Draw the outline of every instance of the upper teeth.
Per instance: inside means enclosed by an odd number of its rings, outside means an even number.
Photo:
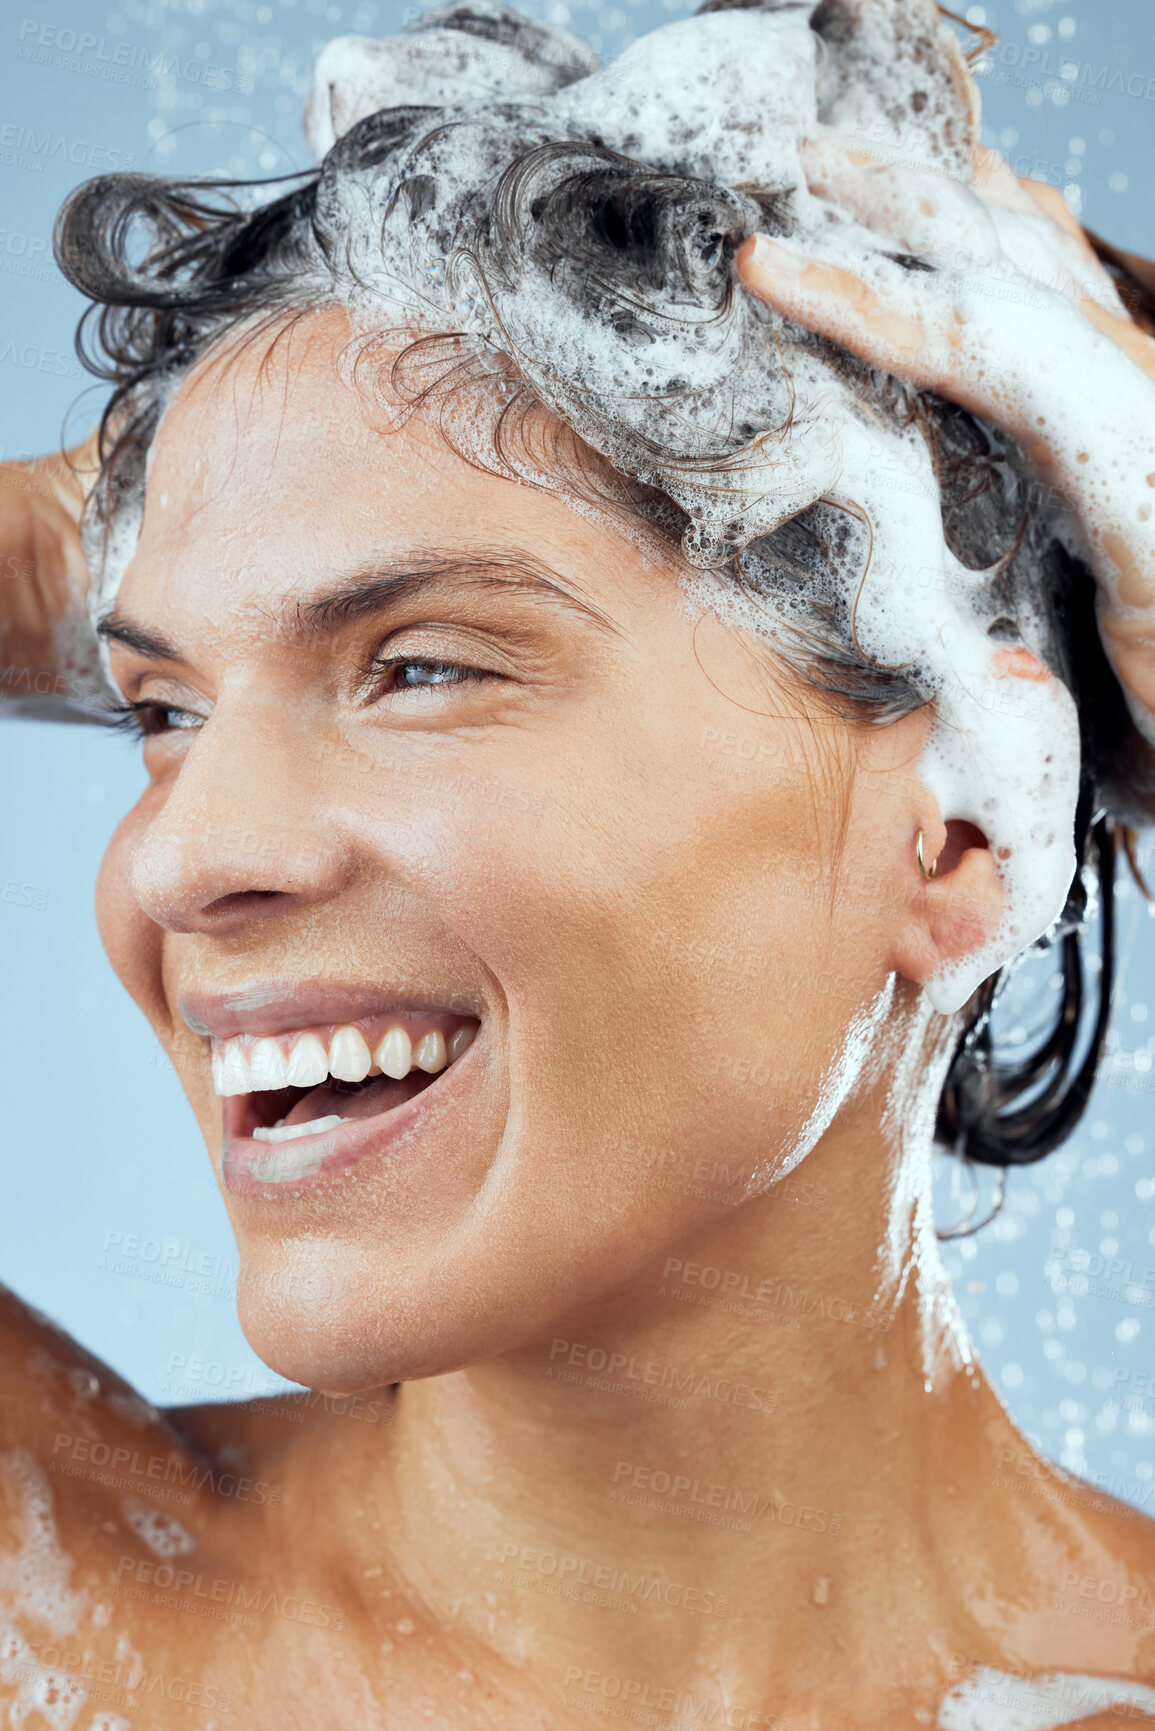
[[[415,1045],[407,1029],[399,1025],[390,1026],[372,1050],[362,1030],[352,1025],[337,1028],[326,1047],[315,1032],[277,1038],[240,1036],[224,1040],[213,1039],[212,1072],[215,1091],[220,1097],[293,1086],[314,1088],[330,1076],[346,1082],[360,1082],[373,1072],[401,1080],[414,1066],[432,1075],[465,1052],[474,1037],[474,1027],[459,1027],[449,1038],[437,1028],[418,1036]]]
[[[366,1078],[372,1066],[372,1055],[368,1044],[359,1030],[353,1027],[346,1027],[338,1030],[329,1045],[328,1062],[329,1071],[335,1078],[349,1082],[358,1082]]]

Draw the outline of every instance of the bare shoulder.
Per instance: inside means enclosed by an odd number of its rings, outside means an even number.
[[[149,1435],[155,1440],[170,1440],[170,1429],[160,1412],[141,1399],[125,1380],[89,1352],[45,1315],[0,1285],[0,1447],[30,1451],[40,1459],[80,1462],[71,1444],[79,1438],[94,1446],[119,1443],[123,1437]],[[87,1459],[92,1449],[79,1451]]]
[[[1110,1631],[1117,1632],[1113,1642],[1132,1656],[1133,1675],[1155,1688],[1155,1521],[1142,1510],[1079,1481],[1070,1481],[1067,1486],[1087,1501],[1083,1530],[1088,1544],[1081,1557],[1072,1557],[1062,1576],[1060,1602],[1067,1617],[1080,1619],[1096,1632],[1096,1645],[1111,1639]],[[1155,1716],[1155,1704],[1149,1710]]]
[[[0,1287],[0,1649],[0,1700],[14,1725],[52,1700],[64,1706],[88,1703],[121,1715],[151,1693],[175,1728],[224,1707],[230,1689],[215,1676],[205,1628],[173,1615],[163,1598],[139,1590],[166,1563],[171,1573],[194,1557],[202,1573],[214,1574],[231,1531],[222,1519],[210,1468],[186,1437],[121,1378],[35,1309]]]
[[[115,1561],[127,1543],[157,1555],[176,1554],[207,1537],[217,1518],[222,1497],[211,1462],[168,1414],[147,1402],[121,1377],[40,1312],[0,1286],[0,1511],[8,1513],[7,1527],[0,1526],[0,1556],[20,1546],[31,1532],[30,1521],[49,1521],[85,1566],[99,1570],[104,1560]]]
[[[75,1517],[109,1534],[127,1521],[156,1535],[164,1524],[158,1512],[147,1518],[142,1509],[185,1511],[181,1518],[202,1529],[217,1516],[225,1526],[246,1525],[245,1512],[277,1507],[279,1488],[255,1477],[249,1467],[261,1435],[262,1403],[161,1409],[147,1402],[121,1377],[40,1312],[0,1286],[0,1454],[32,1463]],[[276,1434],[285,1427],[264,1420]]]
[[[1020,1439],[1022,1445],[1000,1450],[1000,1522],[1003,1553],[1011,1563],[1012,1600],[1024,1608],[1017,1647],[1031,1654],[1031,1669],[1082,1673],[1129,1680],[1155,1688],[1155,1522],[1137,1507],[1049,1463]]]
[[[159,1410],[39,1312],[0,1287],[0,1722],[38,1722],[42,1702],[58,1703],[60,1724],[75,1723],[82,1703],[105,1714],[82,1723],[165,1725],[166,1731],[202,1731],[213,1722],[301,1731],[324,1722],[332,1706],[327,1681],[335,1663],[350,1667],[347,1592],[323,1558],[301,1543],[297,1517],[311,1502],[315,1519],[323,1514],[293,1443],[325,1407],[320,1401],[288,1420],[286,1401]],[[347,1723],[376,1730],[384,1720],[362,1705]],[[290,1696],[268,1700],[268,1678],[282,1678]],[[378,1409],[358,1402],[356,1423],[379,1418]]]

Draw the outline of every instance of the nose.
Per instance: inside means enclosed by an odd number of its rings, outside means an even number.
[[[191,744],[158,809],[139,839],[129,872],[132,892],[149,919],[172,932],[230,935],[252,923],[278,917],[327,900],[339,892],[351,875],[350,839],[331,807],[318,768],[324,754],[302,750],[302,741],[282,710],[258,716],[221,705]]]

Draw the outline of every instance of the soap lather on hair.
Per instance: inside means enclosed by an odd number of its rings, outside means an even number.
[[[105,610],[136,544],[150,437],[189,364],[216,336],[276,311],[342,303],[354,323],[347,372],[371,393],[376,366],[388,376],[381,412],[394,414],[398,387],[415,380],[412,400],[430,401],[442,373],[441,425],[469,458],[534,485],[562,485],[530,410],[543,408],[625,483],[632,510],[682,546],[686,602],[762,633],[788,662],[853,712],[884,723],[933,700],[936,714],[918,769],[946,815],[980,827],[1000,864],[1005,914],[991,941],[928,982],[935,1008],[952,1014],[1035,940],[1074,929],[1086,904],[1079,872],[1094,816],[1105,807],[1127,822],[1155,811],[1155,791],[1094,630],[1094,585],[1063,501],[1039,486],[1013,441],[973,415],[873,368],[783,317],[737,283],[733,255],[747,234],[764,231],[863,273],[897,267],[893,245],[808,187],[802,152],[824,137],[860,137],[950,189],[970,244],[999,246],[999,236],[973,186],[979,99],[953,32],[929,0],[822,0],[821,4],[716,5],[650,33],[603,69],[579,40],[487,0],[432,11],[396,38],[338,37],[318,57],[305,123],[319,165],[302,186],[255,213],[206,214],[127,177],[107,177],[75,193],[62,218],[61,264],[82,289],[107,301],[179,308],[180,341],[158,313],[148,365],[125,352],[124,405],[132,429],[92,495],[85,525],[95,611]],[[97,237],[127,230],[125,205],[156,222],[158,261],[181,247],[186,278],[154,281]],[[912,293],[937,262],[908,257]],[[1053,267],[1040,221],[1039,276]]]

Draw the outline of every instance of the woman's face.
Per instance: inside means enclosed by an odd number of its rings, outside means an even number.
[[[169,1051],[199,1117],[239,1243],[241,1320],[257,1352],[287,1377],[335,1391],[439,1372],[533,1341],[632,1280],[785,1171],[830,1114],[829,1079],[851,1024],[885,989],[911,865],[897,769],[916,759],[922,719],[857,734],[774,673],[769,651],[681,602],[675,561],[554,496],[473,470],[420,421],[382,433],[334,369],[350,330],[342,311],[314,312],[270,350],[266,339],[202,362],[168,410],[154,445],[141,538],[117,599],[113,670],[127,700],[146,703],[148,789],[117,831],[102,871],[97,906],[109,957]],[[375,1044],[390,1027],[475,1038],[444,1070],[355,1088],[320,1087],[290,1122],[351,1115],[352,1122],[283,1143],[255,1137],[309,1092],[215,1093],[210,1034],[250,1056],[259,1036],[288,1053],[308,1029],[325,1042],[346,1024]]]

